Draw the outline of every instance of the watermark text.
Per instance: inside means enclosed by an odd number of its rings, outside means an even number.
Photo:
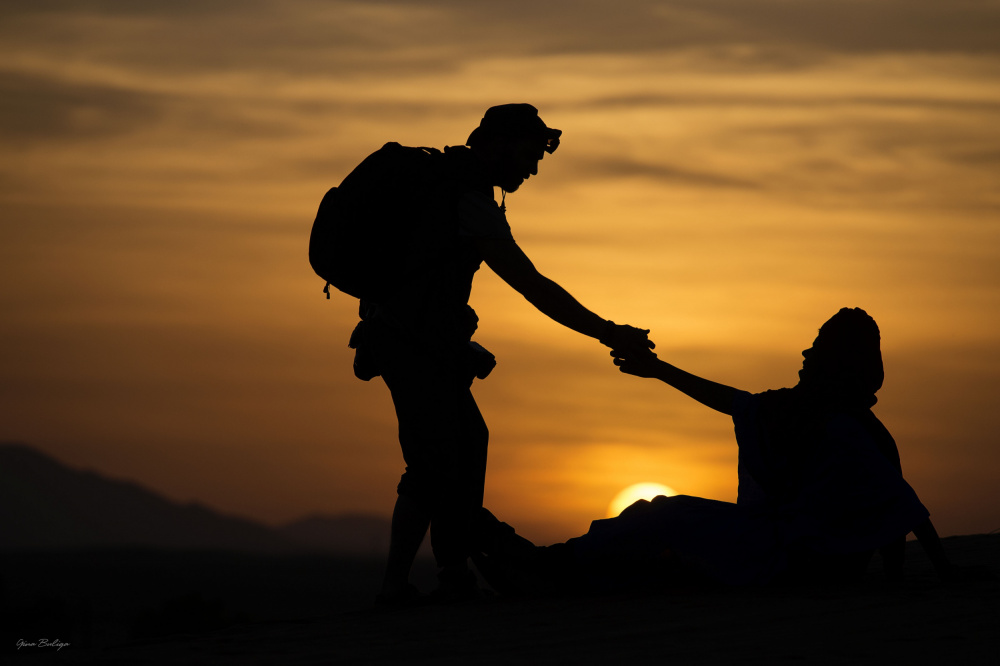
[[[58,651],[70,645],[69,643],[60,641],[59,639],[47,639],[43,638],[31,641],[20,639],[15,643],[18,650],[25,648],[54,648]]]

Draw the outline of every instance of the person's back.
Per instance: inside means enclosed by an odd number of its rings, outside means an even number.
[[[445,147],[435,169],[435,176],[418,198],[407,205],[425,212],[415,218],[421,226],[407,231],[409,261],[405,275],[390,298],[378,302],[363,299],[362,311],[367,319],[405,330],[406,335],[419,337],[424,344],[460,343],[468,340],[471,335],[469,327],[474,320],[468,306],[474,277],[484,260],[472,236],[463,228],[461,210],[467,200],[474,197],[493,204],[485,213],[494,217],[493,232],[505,237],[512,237],[502,213],[493,201],[492,187],[468,148],[464,146]]]
[[[768,512],[774,516],[789,557],[786,578],[801,579],[819,578],[835,579],[856,575],[863,570],[874,551],[902,535],[927,518],[927,512],[901,475],[894,440],[868,408],[846,410],[825,404],[800,386],[744,396],[735,403],[733,416],[740,452],[738,505]]]

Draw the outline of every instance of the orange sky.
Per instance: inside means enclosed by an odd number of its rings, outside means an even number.
[[[514,235],[538,267],[602,316],[651,328],[661,357],[693,372],[752,391],[790,385],[818,326],[842,306],[864,306],[881,324],[887,379],[876,411],[898,439],[906,474],[944,534],[984,532],[1000,528],[1000,409],[1000,7],[994,2],[871,1],[834,3],[728,0],[506,3],[448,0],[415,3],[256,0],[247,3],[66,1],[0,7],[0,308],[0,440],[27,442],[71,464],[139,482],[169,496],[276,523],[313,512],[390,511],[401,465],[391,405],[384,385],[354,380],[345,341],[356,319],[356,301],[343,295],[326,302],[305,258],[309,226],[322,193],[386,140],[415,145],[461,144],[488,105],[528,100],[565,136],[561,148],[507,204]],[[658,384],[617,374],[602,347],[545,319],[485,268],[472,295],[482,321],[478,340],[498,355],[499,368],[475,390],[492,432],[486,503],[537,540],[582,533],[626,484],[657,480],[687,494],[735,500],[735,450],[731,422]]]

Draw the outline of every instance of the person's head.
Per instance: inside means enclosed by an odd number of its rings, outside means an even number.
[[[799,373],[800,385],[819,390],[826,394],[835,396],[840,401],[858,405],[871,406],[876,402],[875,393],[881,388],[884,378],[884,371],[880,347],[880,332],[875,320],[860,308],[843,308],[822,326],[811,348],[803,351],[803,364]]]
[[[493,184],[508,192],[515,192],[527,178],[538,173],[538,164],[546,152],[552,154],[559,145],[561,131],[546,126],[539,116],[536,108],[528,104],[507,104],[488,108],[478,127],[470,134],[466,144],[481,157]]]

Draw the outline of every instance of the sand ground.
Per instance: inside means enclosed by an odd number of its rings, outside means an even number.
[[[916,544],[909,544],[906,584],[894,590],[883,586],[877,561],[860,584],[838,588],[680,590],[668,593],[638,593],[510,600],[492,599],[473,604],[381,611],[371,607],[371,591],[380,565],[376,562],[338,563],[320,557],[282,564],[284,572],[271,560],[202,555],[196,563],[175,554],[177,573],[163,574],[164,560],[148,554],[147,569],[133,564],[130,575],[147,583],[133,586],[134,597],[120,596],[115,603],[128,608],[111,620],[98,609],[100,599],[91,597],[92,625],[89,635],[73,624],[64,624],[69,644],[61,650],[39,647],[15,649],[16,663],[179,664],[648,664],[817,663],[996,664],[1000,653],[1000,582],[996,578],[951,585],[940,584]],[[955,563],[983,567],[997,574],[1000,563],[1000,535],[952,537],[944,542]],[[33,637],[57,628],[35,605],[34,624],[9,614],[30,601],[10,579],[10,558],[3,562],[8,626]],[[177,582],[186,576],[201,591],[191,594]],[[74,575],[85,575],[85,562]],[[64,610],[75,602],[68,595]]]

